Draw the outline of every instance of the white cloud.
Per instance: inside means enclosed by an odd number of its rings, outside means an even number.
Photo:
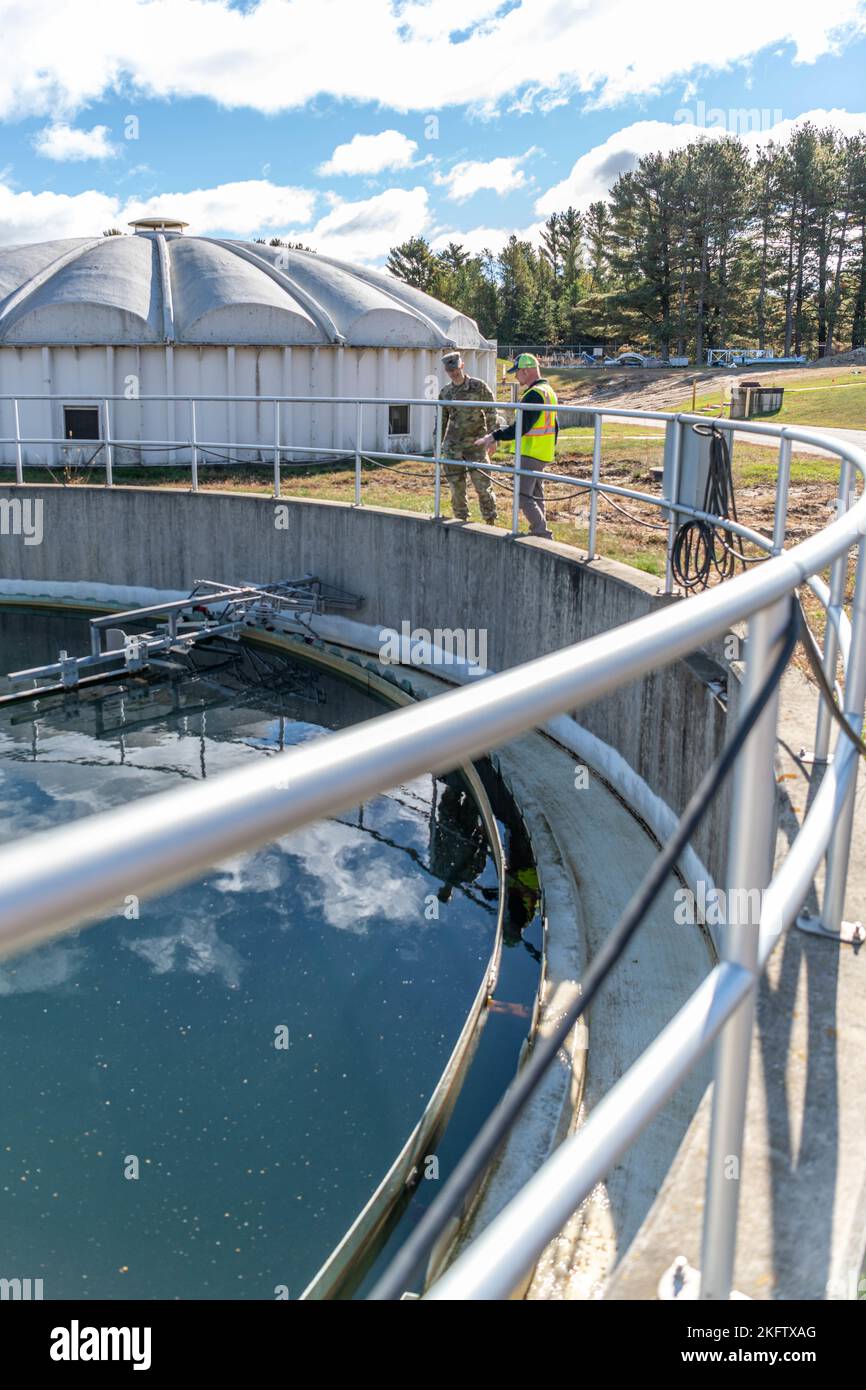
[[[224,233],[244,238],[261,231],[275,231],[289,224],[303,226],[312,218],[316,194],[303,189],[278,185],[265,180],[249,180],[181,193],[162,193],[146,199],[122,199],[91,189],[78,194],[18,191],[0,181],[0,245],[78,236],[98,236],[109,226],[125,227],[134,218],[163,213],[190,222],[190,234]]]
[[[36,134],[35,147],[38,154],[50,159],[60,161],[78,161],[92,159],[106,159],[115,157],[119,151],[109,140],[109,127],[102,125],[97,125],[88,130],[72,127],[62,122],[45,127]]]
[[[634,123],[611,135],[607,140],[591,149],[576,161],[567,177],[540,196],[535,203],[535,212],[545,216],[571,205],[583,208],[592,201],[604,198],[620,174],[635,168],[640,158],[658,150],[667,152],[685,146],[692,141],[707,135],[723,133],[708,130],[686,122],[679,124],[656,121],[642,121]]]
[[[349,142],[338,145],[329,160],[319,166],[317,172],[322,176],[344,175],[375,174],[387,169],[399,169],[409,167],[418,148],[417,143],[397,130],[389,129],[373,136],[357,134]]]
[[[133,219],[162,213],[189,222],[189,235],[223,234],[245,238],[263,232],[303,241],[323,253],[353,261],[371,262],[383,259],[390,247],[429,228],[428,192],[421,185],[407,190],[393,188],[364,200],[350,201],[328,194],[329,209],[311,226],[316,194],[306,190],[273,184],[265,180],[251,180],[181,193],[162,193],[146,199],[122,199],[93,190],[74,195],[43,192],[16,191],[0,182],[0,245],[78,236],[98,236],[109,226],[124,228]]]
[[[834,126],[849,135],[866,130],[866,113],[852,113],[835,109],[813,109],[794,118],[778,121],[771,119],[757,121],[758,128],[741,133],[746,122],[739,111],[725,111],[725,125],[715,123],[720,117],[712,117],[713,107],[703,112],[707,124],[696,124],[692,121],[669,122],[643,121],[626,126],[580,157],[566,178],[543,193],[535,203],[535,212],[544,216],[570,205],[583,209],[592,201],[605,197],[619,174],[635,168],[640,158],[657,151],[669,152],[702,138],[718,138],[730,133],[738,135],[752,152],[772,140],[784,144],[794,129],[810,121],[817,126]],[[692,115],[702,114],[697,103],[693,103]]]
[[[365,200],[345,201],[330,194],[331,209],[311,227],[283,233],[290,240],[302,238],[318,252],[354,262],[371,262],[383,259],[391,247],[411,237],[424,233],[430,221],[427,190],[420,186],[409,190],[391,189]]]
[[[123,215],[125,220],[165,213],[189,222],[191,234],[204,234],[222,230],[237,236],[253,235],[261,229],[271,230],[292,223],[306,224],[312,216],[316,196],[313,192],[292,186],[275,184],[265,178],[224,184],[208,189],[197,189],[181,193],[161,193],[144,200],[132,200],[126,205]]]
[[[116,222],[118,215],[118,204],[115,198],[92,189],[74,196],[46,191],[42,192],[15,191],[6,184],[0,183],[0,245],[5,245],[81,236],[96,236]]]
[[[742,137],[752,151],[771,140],[780,143],[785,143],[795,129],[807,123],[811,123],[818,127],[834,127],[846,135],[854,135],[866,132],[866,112],[854,113],[834,108],[814,108],[793,118],[780,120],[762,130],[751,131]]]
[[[113,91],[147,97],[205,97],[227,107],[247,106],[270,113],[301,107],[318,95],[378,103],[400,111],[429,111],[456,104],[493,109],[510,95],[521,94],[521,106],[555,104],[566,93],[580,92],[599,105],[656,92],[696,71],[720,71],[780,44],[798,62],[812,62],[866,29],[862,0],[823,0],[820,5],[791,4],[789,0],[727,0],[723,24],[713,7],[696,10],[692,0],[667,0],[662,8],[637,0],[531,0],[505,8],[494,0],[429,0],[400,5],[383,0],[265,0],[244,9],[226,0],[83,0],[61,8],[52,0],[5,0],[0,61],[0,117],[47,114],[58,121]]]
[[[489,161],[463,161],[455,164],[447,174],[434,176],[434,183],[448,187],[448,199],[462,203],[480,190],[492,190],[501,196],[524,187],[527,182],[526,174],[520,165],[537,152],[534,148],[521,155],[497,157]]]
[[[467,231],[447,230],[436,233],[431,241],[432,248],[437,251],[445,249],[451,241],[458,243],[475,256],[488,249],[495,254],[504,247],[511,235],[516,235],[519,240],[524,241],[537,242],[543,223],[538,222],[522,228],[478,226]]]

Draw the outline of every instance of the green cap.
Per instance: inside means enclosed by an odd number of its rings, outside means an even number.
[[[528,353],[521,353],[517,357],[511,367],[507,369],[507,373],[513,373],[522,369],[534,369],[537,373],[540,369],[538,360],[535,355]]]

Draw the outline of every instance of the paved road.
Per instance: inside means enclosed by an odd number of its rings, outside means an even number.
[[[837,438],[856,445],[866,451],[866,431],[835,427],[799,426],[797,428]],[[778,450],[778,439],[737,429],[734,433],[735,441]],[[820,455],[834,457],[829,451],[821,447],[794,441],[794,452]],[[635,430],[654,429],[664,429],[665,421],[639,420],[634,421]],[[620,424],[628,424],[628,421],[616,420]]]

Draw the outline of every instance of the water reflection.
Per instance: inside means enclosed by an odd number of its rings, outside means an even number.
[[[225,860],[200,881],[139,905],[126,898],[106,921],[8,963],[0,971],[0,1041],[15,1064],[0,1074],[0,1197],[7,1271],[45,1279],[45,1297],[272,1297],[278,1283],[297,1293],[372,1190],[417,1118],[462,1025],[488,958],[495,923],[496,877],[477,811],[460,779],[421,777],[334,820],[303,828],[258,852]],[[7,841],[192,780],[207,778],[383,712],[371,697],[305,666],[219,650],[192,672],[0,710],[0,840]],[[87,650],[87,623],[69,618],[40,619],[20,612],[0,615],[0,671]],[[140,1178],[125,1177],[128,1156],[140,1158]],[[288,1029],[289,1048],[273,1045],[278,1028]]]

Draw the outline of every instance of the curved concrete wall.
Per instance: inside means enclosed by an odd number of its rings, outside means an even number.
[[[499,671],[640,617],[669,600],[656,595],[657,580],[612,562],[585,563],[577,550],[551,542],[510,539],[494,528],[435,522],[418,514],[311,501],[210,493],[186,494],[154,488],[0,486],[0,578],[9,581],[88,581],[186,591],[199,579],[266,583],[308,572],[365,597],[357,619],[373,626],[472,629],[486,633],[488,667]],[[709,654],[702,653],[651,674],[575,714],[580,723],[614,748],[675,812],[681,811],[704,769],[723,744],[727,715],[710,681],[725,681],[725,668]],[[729,795],[716,799],[693,845],[715,879],[723,882]],[[35,540],[36,503],[41,503],[41,542]],[[30,522],[21,506],[30,500]]]

